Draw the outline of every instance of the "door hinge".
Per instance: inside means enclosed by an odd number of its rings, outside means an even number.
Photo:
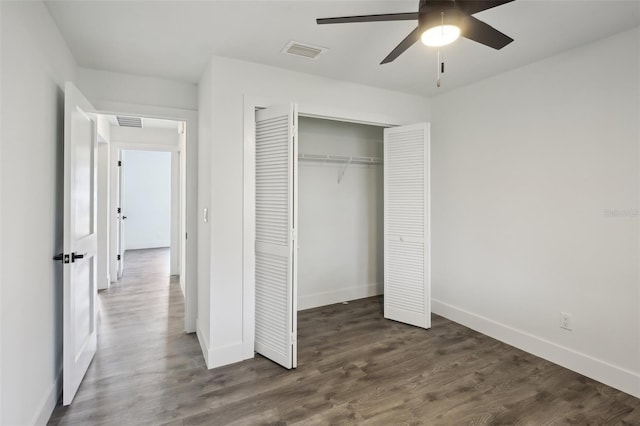
[[[117,209],[117,213],[120,214],[121,212],[121,207],[118,207]]]
[[[122,161],[120,160],[118,160],[117,165],[119,167],[123,166],[122,165]]]
[[[120,261],[121,260],[121,256],[119,253],[117,256],[117,260]]]
[[[185,233],[185,240],[189,239],[188,238],[188,233]]]
[[[295,344],[296,342],[296,335],[295,333],[291,333],[290,336],[290,340],[291,344]]]
[[[297,231],[294,227],[294,229],[291,229],[291,240],[296,240],[297,238]]]

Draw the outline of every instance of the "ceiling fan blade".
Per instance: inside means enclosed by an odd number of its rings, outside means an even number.
[[[470,15],[508,3],[515,1],[513,0],[456,0],[456,4],[459,8],[465,12]]]
[[[393,61],[403,53],[417,41],[420,39],[422,32],[419,27],[415,27],[417,28],[411,32],[386,58],[384,58],[380,65],[385,64]]]
[[[513,41],[513,39],[505,34],[499,31],[482,21],[469,15],[465,20],[464,24],[461,29],[461,36],[493,48],[497,50],[501,49]]]
[[[419,12],[413,12],[411,13],[381,14],[373,15],[352,16],[328,18],[320,18],[316,20],[317,24],[326,24],[349,23],[374,22],[389,21],[418,20]]]

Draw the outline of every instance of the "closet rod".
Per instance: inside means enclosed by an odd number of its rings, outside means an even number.
[[[378,157],[352,156],[326,155],[314,154],[299,154],[298,158],[301,161],[307,161],[328,162],[354,164],[379,165],[383,164],[382,159]]]

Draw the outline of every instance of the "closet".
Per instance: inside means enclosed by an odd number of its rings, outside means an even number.
[[[298,125],[298,310],[305,309],[382,294],[383,290],[383,127],[314,118],[299,117]]]
[[[255,138],[249,152],[255,152],[255,249],[250,264],[254,261],[253,288],[255,292],[255,351],[287,368],[297,367],[297,310],[384,293],[384,318],[424,328],[430,328],[430,258],[429,125],[425,123],[384,128],[316,118],[298,117],[297,106],[292,103],[275,105],[255,111]]]

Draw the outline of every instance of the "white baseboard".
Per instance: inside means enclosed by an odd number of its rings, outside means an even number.
[[[640,374],[614,365],[544,339],[490,319],[451,305],[437,300],[432,300],[432,312],[493,338],[593,379],[634,396],[640,399]]]
[[[47,424],[56,405],[62,393],[62,369],[58,373],[54,382],[40,404],[29,424],[36,426],[45,425]]]
[[[350,287],[337,290],[304,295],[298,295],[298,310],[303,310],[321,306],[369,297],[370,297],[382,294],[383,284],[371,284],[355,287]]]
[[[230,364],[242,361],[247,359],[245,347],[242,342],[237,342],[215,348],[211,348],[207,339],[203,338],[204,335],[199,326],[197,326],[196,333],[202,349],[206,365],[208,369],[211,369]]]
[[[243,355],[245,354],[244,346],[242,342],[236,342],[215,348],[210,348],[208,354],[209,359],[206,366],[210,369],[242,361],[247,358]]]
[[[179,285],[182,292],[183,298],[186,298],[185,283],[185,282],[182,275],[177,275],[179,281]]]
[[[107,279],[99,280],[98,286],[98,290],[104,290],[109,289],[111,281],[109,275],[107,275],[106,278]]]
[[[153,249],[154,248],[170,248],[170,244],[168,242],[164,241],[158,241],[152,242],[154,241],[150,242],[136,243],[129,245],[125,248],[125,252],[128,250]]]
[[[208,336],[205,335],[201,329],[197,321],[196,322],[196,336],[200,344],[203,357],[208,369],[209,367],[209,341]]]

